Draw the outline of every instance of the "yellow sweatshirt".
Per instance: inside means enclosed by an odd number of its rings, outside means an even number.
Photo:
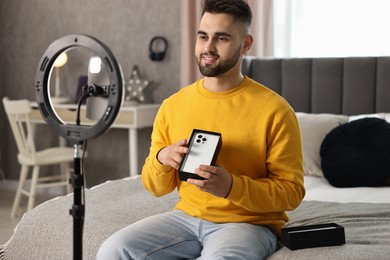
[[[149,155],[146,160],[142,172],[142,178],[145,188],[157,197],[170,193],[177,187],[180,197],[175,207],[192,216],[198,217],[212,222],[245,222],[256,224],[267,225],[278,233],[288,219],[285,211],[293,210],[299,205],[305,194],[303,183],[303,165],[301,139],[299,126],[294,111],[284,99],[274,92],[246,76],[244,80],[237,88],[224,92],[211,92],[203,87],[203,80],[198,81],[182,89],[164,101],[156,117],[152,134],[152,141]],[[225,168],[233,177],[233,183],[230,193],[227,198],[221,198],[199,190],[194,186],[179,180],[177,171],[171,167],[160,164],[156,157],[158,151],[162,148],[185,138],[189,139],[193,129],[200,129],[222,133],[222,147],[218,157],[217,164]]]

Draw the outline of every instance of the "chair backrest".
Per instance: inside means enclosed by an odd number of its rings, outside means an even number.
[[[7,97],[3,97],[3,104],[15,139],[18,149],[19,153],[26,157],[33,158],[35,157],[34,130],[30,122],[29,116],[31,112],[31,107],[28,100],[11,100]]]

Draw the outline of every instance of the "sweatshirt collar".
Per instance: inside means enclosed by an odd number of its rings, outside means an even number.
[[[196,86],[197,89],[200,94],[206,97],[213,98],[219,98],[217,99],[228,98],[237,95],[242,92],[250,86],[251,80],[246,76],[244,76],[244,80],[236,87],[227,91],[220,92],[216,92],[207,90],[204,86],[204,79],[201,79],[197,81]]]

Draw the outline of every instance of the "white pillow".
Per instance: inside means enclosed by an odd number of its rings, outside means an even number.
[[[301,130],[303,150],[304,170],[305,175],[320,177],[324,177],[321,167],[320,149],[322,142],[327,134],[333,129],[339,125],[348,122],[349,117],[345,115],[327,114],[311,114],[307,113],[297,112],[296,114]]]
[[[373,118],[371,117],[383,119],[390,123],[390,114],[388,113],[376,113],[374,114],[366,114],[354,115],[349,117],[349,121],[352,121],[364,118]]]

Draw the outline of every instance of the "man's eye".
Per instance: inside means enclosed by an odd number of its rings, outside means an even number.
[[[206,39],[206,36],[204,35],[198,35],[198,39]]]
[[[221,41],[226,41],[227,39],[227,37],[219,37],[218,39]]]

